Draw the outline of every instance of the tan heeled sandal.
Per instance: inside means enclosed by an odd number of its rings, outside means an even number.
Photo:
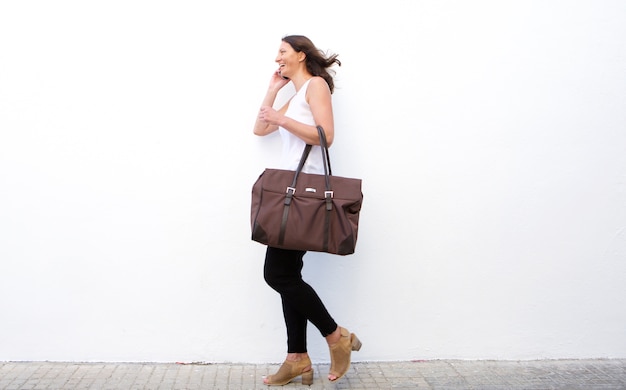
[[[329,374],[330,375],[337,377],[330,381],[335,381],[344,376],[350,367],[351,355],[351,351],[359,351],[362,345],[362,343],[354,333],[350,333],[347,329],[340,327],[341,336],[339,341],[331,346],[329,346],[331,358],[331,366]]]
[[[302,385],[313,385],[313,371],[310,358],[306,357],[298,361],[291,361],[285,360],[279,369],[275,374],[267,376],[264,381],[264,384],[280,386],[287,384],[297,377],[302,375]]]

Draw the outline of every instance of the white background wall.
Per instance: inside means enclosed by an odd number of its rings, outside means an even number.
[[[358,333],[365,346],[355,360],[596,358],[626,357],[626,5],[623,1],[420,1],[284,3],[253,1],[134,1],[8,1],[0,3],[0,360],[276,362],[284,359],[285,339],[279,297],[262,280],[264,247],[249,239],[250,188],[264,167],[276,164],[280,139],[253,137],[252,126],[270,76],[282,35],[307,34],[320,48],[340,54],[334,99],[337,135],[331,154],[335,175],[362,177],[365,197],[357,254],[345,257],[308,253],[304,272],[339,323]],[[310,351],[315,361],[329,361],[324,341],[310,326]]]

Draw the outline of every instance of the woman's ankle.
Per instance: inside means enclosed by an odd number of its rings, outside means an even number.
[[[330,334],[325,337],[326,340],[329,346],[336,344],[341,338],[341,330],[340,326],[336,326],[338,327]]]
[[[308,353],[306,352],[302,353],[288,353],[287,356],[286,360],[289,361],[293,361],[295,362],[303,360],[301,359],[305,359],[308,357]]]

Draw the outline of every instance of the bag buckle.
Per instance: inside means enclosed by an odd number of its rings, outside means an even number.
[[[334,194],[333,191],[325,191],[326,209],[327,211],[331,211],[332,209],[332,199]]]
[[[287,187],[286,193],[291,195],[295,194],[296,189],[293,187]]]

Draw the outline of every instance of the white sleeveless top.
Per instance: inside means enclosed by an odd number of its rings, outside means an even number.
[[[279,131],[282,141],[282,148],[281,169],[296,170],[300,161],[302,154],[306,144],[303,140],[281,127],[279,127]],[[306,100],[306,92],[311,79],[309,79],[291,99],[285,115],[299,122],[309,125],[316,125],[309,105]],[[324,169],[322,155],[319,145],[314,145],[302,170],[305,173],[324,174]]]

